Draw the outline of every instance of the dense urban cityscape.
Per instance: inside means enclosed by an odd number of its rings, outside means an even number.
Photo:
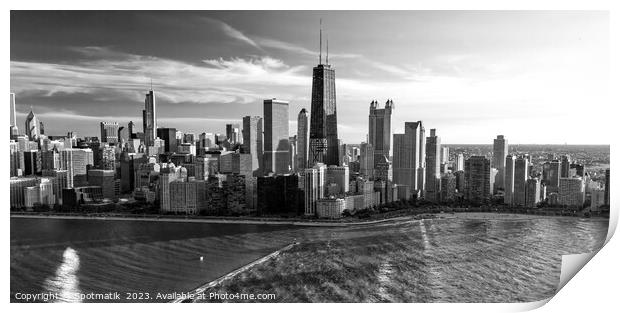
[[[603,136],[589,141],[589,135],[573,127],[584,98],[599,112],[605,81],[594,74],[606,69],[604,60],[589,61],[602,54],[606,41],[597,37],[606,24],[600,22],[600,13],[458,12],[329,12],[331,49],[320,12],[258,11],[223,12],[64,11],[12,12],[10,116],[10,302],[530,302],[553,297],[563,282],[563,255],[591,253],[604,246],[610,223],[610,147]],[[540,63],[556,58],[557,47],[541,39],[565,41],[566,60],[537,72]],[[575,80],[562,80],[564,61],[583,60]],[[533,40],[524,25],[547,33]],[[548,18],[564,21],[547,29]],[[575,40],[574,29],[586,29]],[[507,54],[522,48],[520,56]]]
[[[599,212],[609,204],[609,150],[589,147],[572,149],[568,147],[509,145],[509,139],[499,134],[493,141],[492,150],[484,146],[441,145],[440,129],[427,130],[423,121],[404,122],[404,131],[393,133],[392,116],[397,109],[393,99],[387,99],[384,104],[376,100],[370,100],[366,142],[355,144],[343,143],[338,136],[335,72],[329,62],[329,45],[324,58],[319,48],[319,63],[313,69],[310,111],[303,109],[298,113],[296,133],[290,137],[289,122],[289,102],[276,98],[263,100],[264,116],[242,116],[242,124],[232,123],[226,125],[225,133],[204,132],[197,135],[180,129],[158,127],[156,93],[151,86],[145,96],[141,133],[133,120],[125,126],[113,121],[100,121],[100,137],[82,137],[68,129],[66,135],[48,134],[32,108],[20,133],[15,112],[18,95],[10,93],[11,126],[10,139],[11,208],[17,211],[95,212],[117,211],[130,207],[132,213],[143,213],[234,216],[302,216],[334,219],[353,215],[357,212],[389,207],[397,202],[476,206],[492,204],[525,208],[556,207]],[[319,42],[322,47],[323,40],[320,33]]]

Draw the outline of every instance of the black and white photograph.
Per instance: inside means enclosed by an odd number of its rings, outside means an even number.
[[[597,254],[616,229],[610,198],[610,148],[616,137],[610,98],[610,11],[598,10],[383,10],[246,10],[231,10],[6,10],[10,18],[10,86],[9,183],[7,196],[10,272],[10,303],[531,303],[549,300],[565,285],[565,255]]]

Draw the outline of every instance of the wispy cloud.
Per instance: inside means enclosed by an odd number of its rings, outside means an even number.
[[[262,51],[264,51],[262,47],[261,47],[253,40],[244,34],[244,33],[228,24],[220,20],[212,18],[206,17],[201,17],[202,20],[210,24],[218,26],[226,35],[230,37],[246,43]]]

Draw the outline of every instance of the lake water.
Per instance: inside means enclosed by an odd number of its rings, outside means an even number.
[[[123,301],[166,301],[154,298],[157,293],[186,292],[278,249],[296,240],[299,244],[279,257],[257,266],[214,290],[220,292],[274,293],[279,302],[515,302],[539,300],[553,295],[559,281],[561,254],[588,252],[601,247],[607,232],[608,220],[567,218],[535,218],[523,220],[468,220],[464,219],[408,220],[371,225],[337,228],[235,224],[11,218],[11,301],[16,302],[15,293],[35,293],[50,292],[60,295],[58,301],[78,302],[75,293],[95,293],[120,292]],[[125,292],[149,293],[149,300],[125,299]]]

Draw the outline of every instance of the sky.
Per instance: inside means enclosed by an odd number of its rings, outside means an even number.
[[[295,135],[297,115],[302,108],[310,109],[312,69],[319,61],[319,20],[323,30],[323,57],[329,40],[329,62],[335,70],[339,136],[345,143],[358,143],[367,139],[369,102],[376,99],[382,105],[390,98],[394,103],[392,133],[403,133],[405,121],[423,121],[426,129],[436,128],[443,143],[491,143],[497,134],[504,134],[510,144],[610,144],[612,133],[603,131],[593,135],[591,130],[610,112],[609,91],[609,14],[603,11],[11,11],[10,74],[11,89],[16,95],[18,125],[21,131],[26,116],[31,108],[44,124],[47,135],[63,135],[70,130],[81,136],[99,136],[99,121],[135,122],[141,130],[145,93],[153,86],[157,103],[158,127],[174,127],[182,131],[224,133],[226,123],[240,123],[244,115],[263,115],[263,99],[277,98],[290,102],[289,118],[290,134]]]

